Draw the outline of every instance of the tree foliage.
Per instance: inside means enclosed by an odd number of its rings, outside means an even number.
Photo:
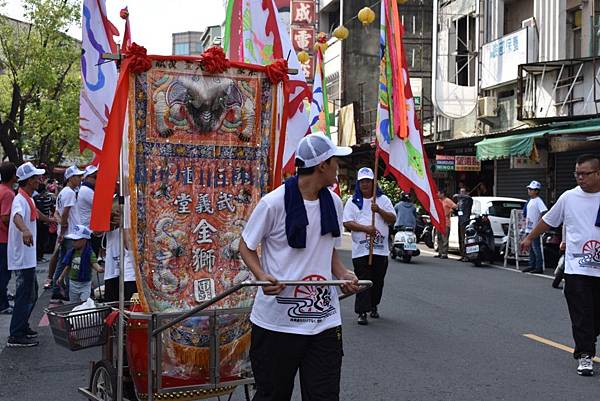
[[[0,16],[0,102],[0,144],[4,153],[4,158],[16,163],[22,162],[25,156],[32,156],[39,161],[52,165],[59,163],[65,155],[74,151],[78,147],[80,70],[79,64],[81,49],[80,42],[66,34],[68,29],[80,23],[80,2],[76,0],[24,0],[24,17],[30,23],[22,23]],[[0,12],[3,8],[4,0],[0,0]]]

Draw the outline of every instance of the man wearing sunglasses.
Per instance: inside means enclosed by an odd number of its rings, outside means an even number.
[[[557,227],[563,224],[566,235],[565,268],[565,287],[564,292],[572,324],[572,331],[575,343],[574,358],[578,360],[577,374],[584,376],[593,376],[593,359],[596,354],[596,341],[600,331],[600,155],[582,155],[577,160],[574,173],[578,186],[563,193],[552,208],[542,218],[520,245],[527,250],[534,239],[551,227]]]

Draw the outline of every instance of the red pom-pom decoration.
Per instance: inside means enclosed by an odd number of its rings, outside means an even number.
[[[272,83],[276,84],[282,81],[286,81],[289,79],[288,74],[288,65],[287,60],[282,59],[278,59],[271,64],[266,66],[266,74]]]
[[[218,74],[222,73],[228,69],[230,65],[230,63],[225,54],[222,48],[217,46],[213,46],[204,51],[200,57],[200,61],[203,67],[204,71],[210,74]]]
[[[151,60],[147,56],[147,50],[142,46],[137,45],[134,41],[127,50],[126,56],[131,59],[130,64],[130,70],[134,73],[140,73],[148,71],[152,66]]]

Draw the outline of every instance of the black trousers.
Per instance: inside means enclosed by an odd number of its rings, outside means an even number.
[[[37,259],[40,260],[43,256],[46,251],[49,238],[49,226],[45,223],[38,220],[36,224],[37,224],[36,246],[37,254]]]
[[[596,355],[596,344],[597,338],[600,334],[600,277],[596,277],[581,275],[564,274],[565,283],[564,292],[567,303],[572,325],[572,331],[575,344],[575,349],[573,355],[576,359],[580,358],[582,354],[586,354],[592,357]]]
[[[373,255],[373,266],[369,267],[368,262],[369,256],[365,256],[352,259],[355,273],[359,280],[370,280],[374,283],[371,288],[356,295],[355,304],[355,312],[357,314],[370,312],[373,308],[378,306],[382,297],[385,276],[387,271],[388,263],[388,256],[378,255]]]
[[[458,240],[459,244],[460,253],[462,257],[465,257],[465,230],[468,223],[461,223],[459,222],[458,226],[459,236]]]
[[[271,331],[253,324],[251,336],[250,358],[256,385],[256,393],[252,401],[290,401],[292,396],[295,377],[299,369],[300,375],[301,392],[303,401],[339,401],[341,366],[343,354],[341,326],[332,328],[315,335],[307,335],[293,334]]]
[[[107,302],[119,301],[119,277],[113,277],[115,278],[108,279],[104,281],[105,286],[104,301]],[[137,286],[135,281],[124,281],[124,300],[126,301],[130,300],[133,294],[137,292]]]

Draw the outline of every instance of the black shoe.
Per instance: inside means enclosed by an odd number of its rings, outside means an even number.
[[[536,274],[543,274],[544,272],[544,270],[534,270],[529,273]]]
[[[448,259],[448,256],[447,255],[444,255],[440,256],[440,259]]]
[[[534,271],[536,269],[532,267],[529,267],[522,270],[523,273],[529,273]]]
[[[367,313],[362,313],[358,315],[358,318],[357,323],[360,325],[368,325]]]
[[[434,255],[434,258],[442,258],[442,255],[441,255],[437,254],[439,255]]]
[[[38,336],[38,332],[35,331],[30,328],[27,328],[26,332],[25,330],[25,334],[26,338],[30,339],[37,338]]]
[[[370,317],[376,319],[380,317],[379,313],[378,312],[377,307],[373,307],[370,313]]]
[[[8,338],[7,343],[7,347],[32,347],[37,346],[39,345],[39,341],[25,337],[12,337],[12,336]]]

